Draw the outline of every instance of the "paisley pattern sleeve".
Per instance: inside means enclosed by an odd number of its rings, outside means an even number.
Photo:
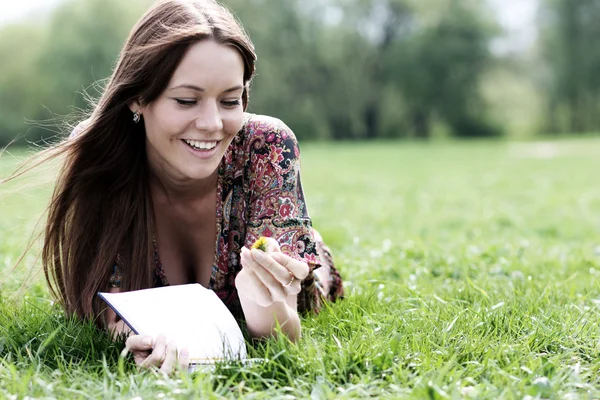
[[[280,120],[268,117],[262,117],[257,120],[249,122],[247,133],[248,156],[245,180],[248,184],[249,197],[247,211],[245,246],[250,246],[261,236],[272,237],[278,241],[282,252],[308,264],[311,270],[320,266],[320,262],[312,229],[311,221],[306,206],[300,178],[300,159],[298,143],[292,131]]]

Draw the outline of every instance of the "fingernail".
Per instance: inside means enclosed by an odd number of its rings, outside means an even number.
[[[258,260],[258,261],[262,261],[266,260],[266,254],[262,251],[256,249],[252,249],[251,252],[254,258]]]
[[[152,345],[152,338],[150,337],[145,337],[142,341],[142,345],[148,347]]]

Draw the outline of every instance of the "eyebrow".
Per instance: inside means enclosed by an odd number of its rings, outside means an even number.
[[[195,85],[189,84],[183,84],[172,88],[169,90],[173,90],[181,88],[191,89],[196,91],[203,92],[205,91],[205,89],[201,87]],[[243,87],[238,85],[230,88],[224,91],[223,92],[223,93],[227,93],[232,92],[243,89]]]

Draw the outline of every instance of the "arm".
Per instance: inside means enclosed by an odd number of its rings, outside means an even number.
[[[315,243],[300,181],[300,163],[298,145],[294,135],[280,120],[263,118],[248,130],[248,160],[245,172],[246,190],[249,194],[248,201],[245,244],[248,248],[260,236],[270,237],[267,258],[259,259],[264,253],[243,248],[240,257],[242,269],[236,278],[236,285],[249,331],[254,337],[272,336],[278,323],[283,331],[294,342],[300,337],[300,319],[298,315],[298,297],[302,288],[301,282],[312,272],[308,267],[318,263]],[[288,287],[291,272],[294,277],[293,285]]]

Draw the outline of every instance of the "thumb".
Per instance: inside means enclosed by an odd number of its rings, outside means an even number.
[[[126,342],[126,348],[131,352],[142,351],[146,351],[151,349],[153,345],[153,340],[151,336],[130,335]]]

